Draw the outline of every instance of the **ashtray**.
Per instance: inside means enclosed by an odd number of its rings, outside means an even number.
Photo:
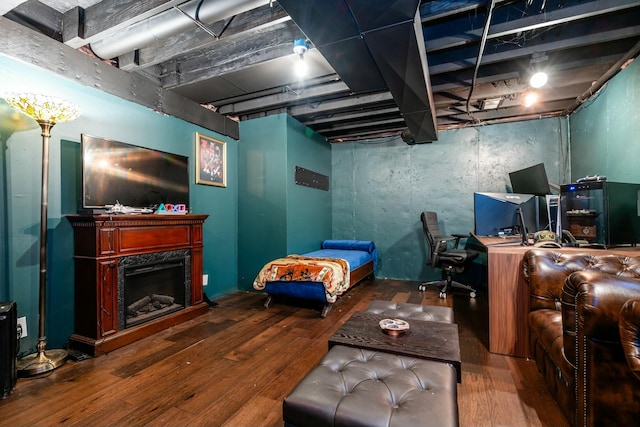
[[[406,333],[410,327],[409,323],[403,320],[399,319],[383,319],[378,323],[383,332],[391,336],[397,336]]]

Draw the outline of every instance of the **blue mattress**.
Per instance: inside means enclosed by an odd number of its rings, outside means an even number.
[[[353,240],[324,240],[321,245],[321,250],[311,252],[304,255],[309,256],[314,256],[340,258],[344,259],[348,261],[351,269],[355,269],[373,259],[374,265],[374,271],[377,267],[378,257],[377,249],[373,241]]]

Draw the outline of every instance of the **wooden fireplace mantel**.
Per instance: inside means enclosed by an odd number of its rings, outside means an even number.
[[[148,214],[137,215],[85,214],[66,215],[74,230],[75,289],[75,333],[70,336],[69,347],[94,356],[105,353],[205,313],[209,306],[203,299],[202,273],[203,269],[203,224],[209,215],[170,215]],[[177,250],[190,249],[191,302],[184,309],[120,331],[118,308],[118,260],[128,256]]]

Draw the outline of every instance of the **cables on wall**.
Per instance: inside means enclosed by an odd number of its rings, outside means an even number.
[[[475,88],[477,77],[478,72],[481,62],[486,42],[491,21],[493,11],[495,4],[495,0],[489,0],[489,6],[487,12],[487,18],[484,26],[479,48],[479,50],[474,69],[471,85],[467,99],[466,104],[466,111],[469,116],[476,125],[480,121],[476,119],[471,112],[470,108],[470,104],[474,88]]]

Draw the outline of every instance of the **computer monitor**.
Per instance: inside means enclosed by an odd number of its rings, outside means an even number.
[[[510,180],[513,193],[524,194],[531,194],[539,196],[544,196],[551,193],[548,179],[544,165],[544,163],[539,163],[539,164],[520,170],[509,173]]]
[[[476,192],[474,195],[474,207],[475,235],[482,236],[517,235],[521,234],[520,226],[522,220],[528,233],[533,233],[538,231],[539,225],[538,209],[535,196],[528,194],[506,193],[486,193]],[[519,219],[519,214],[518,209],[520,209],[521,216]]]

